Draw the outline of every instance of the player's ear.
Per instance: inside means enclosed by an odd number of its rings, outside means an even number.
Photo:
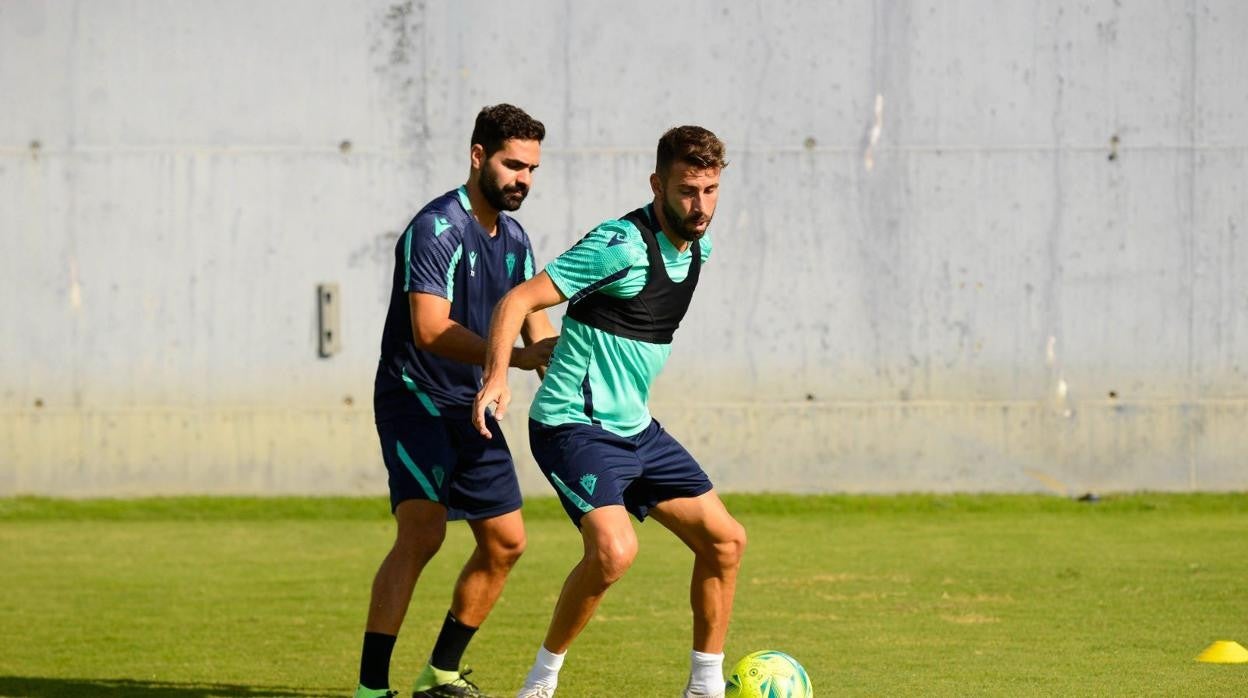
[[[472,144],[470,151],[470,157],[471,167],[475,170],[480,170],[482,167],[486,158],[483,145],[479,144]]]
[[[650,186],[655,197],[662,197],[663,190],[662,181],[658,173],[652,173],[650,176]]]

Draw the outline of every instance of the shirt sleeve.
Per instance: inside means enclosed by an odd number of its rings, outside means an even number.
[[[429,293],[450,300],[453,275],[462,255],[462,231],[444,214],[434,211],[421,214],[412,221],[404,235],[404,251],[406,262],[405,291]]]
[[[636,228],[630,223],[615,220],[605,222],[589,232],[574,246],[546,265],[545,270],[562,294],[573,302],[593,292],[601,291],[610,294],[613,286],[623,280],[635,264],[646,259],[645,244]]]

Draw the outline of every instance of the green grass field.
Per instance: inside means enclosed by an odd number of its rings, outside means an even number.
[[[1138,495],[1089,504],[1033,496],[726,497],[750,535],[727,652],[729,660],[760,648],[780,649],[804,662],[818,695],[1248,695],[1248,666],[1195,663],[1194,656],[1215,639],[1248,641],[1248,495]],[[391,539],[391,524],[384,499],[174,499],[76,502],[22,498],[0,501],[0,695],[200,698],[210,696],[347,696],[353,690],[369,582]],[[641,554],[626,578],[611,591],[596,618],[569,654],[561,679],[561,696],[677,696],[686,677],[689,640],[687,585],[691,557],[664,529],[652,522],[640,525]],[[465,657],[483,688],[504,696],[517,688],[540,641],[563,576],[579,555],[579,538],[552,499],[526,504],[529,545],[499,604]],[[427,656],[471,536],[460,523],[422,578],[394,655],[393,685],[405,689]]]

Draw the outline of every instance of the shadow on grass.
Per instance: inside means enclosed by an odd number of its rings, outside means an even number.
[[[154,680],[26,677],[0,676],[0,696],[30,698],[78,697],[111,698],[224,698],[233,696],[287,698],[328,698],[348,694],[345,690],[337,693],[320,690],[309,690],[227,684],[197,683],[178,683]]]

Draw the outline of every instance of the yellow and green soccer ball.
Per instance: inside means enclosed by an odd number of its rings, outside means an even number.
[[[793,657],[779,651],[765,650],[752,653],[743,658],[732,668],[726,687],[725,698],[812,698],[814,694],[810,680],[805,670]]]

